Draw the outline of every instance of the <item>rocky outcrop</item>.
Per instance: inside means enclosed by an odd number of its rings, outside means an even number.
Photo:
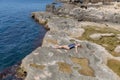
[[[118,1],[120,0],[57,0],[55,1],[66,2],[74,2],[75,4],[75,2],[88,3],[93,3],[104,2],[102,3],[109,2]]]
[[[96,23],[92,22],[90,23],[88,22],[83,22],[85,21],[105,21],[106,18],[103,18],[106,13],[106,15],[107,19],[108,17],[108,16],[114,13],[114,12],[110,14],[109,10],[105,9],[106,12],[102,11],[103,10],[99,8],[95,8],[83,9],[79,8],[78,5],[68,4],[64,4],[58,12],[59,13],[58,15],[54,15],[54,13],[49,13],[53,10],[48,9],[48,11],[50,10],[50,12],[35,12],[32,13],[32,17],[41,24],[45,26],[45,28],[49,29],[45,36],[41,47],[39,47],[30,54],[23,59],[22,61],[21,68],[25,70],[27,73],[25,80],[120,80],[120,77],[119,72],[116,72],[116,69],[112,68],[111,65],[115,61],[118,63],[114,65],[117,66],[117,70],[119,70],[120,66],[119,65],[120,57],[114,57],[114,56],[110,54],[110,52],[113,48],[109,51],[106,49],[113,44],[115,46],[119,44],[120,44],[118,40],[117,39],[119,36],[120,32],[115,30],[112,28],[113,31],[107,31],[109,27],[109,25],[105,23],[105,24]],[[67,45],[74,42],[78,42],[77,43],[81,44],[82,47],[78,47],[78,53],[76,53],[74,48],[69,50],[61,49],[55,49],[54,46],[59,45]],[[111,40],[113,36],[115,38],[114,39],[118,41],[118,43],[113,43],[108,41],[105,43],[95,44],[97,43],[88,40],[92,39],[96,41],[99,40],[104,37],[106,41],[108,36]],[[113,17],[109,19],[108,18],[107,20],[111,22],[114,22]],[[119,51],[119,47],[117,47],[114,51],[114,52]],[[101,28],[107,32],[103,31],[99,31]],[[80,22],[76,19],[82,20],[84,21]],[[92,30],[96,32],[92,34]],[[107,48],[102,46],[107,45]],[[116,12],[118,16],[120,14]],[[116,29],[120,29],[119,27]],[[110,45],[108,44],[106,43],[110,43]],[[119,17],[116,18],[119,19]]]
[[[108,33],[100,34],[102,33],[97,33],[95,34],[90,35],[90,38],[94,40],[98,40],[102,38],[103,37],[111,37],[116,35],[112,33]]]
[[[59,50],[48,47],[40,47],[38,48],[23,60],[22,65],[28,73],[28,74],[25,80],[60,80],[58,79],[64,80],[68,80],[72,79],[77,80],[77,79],[88,80],[119,80],[119,78],[105,65],[107,57],[109,57],[109,53],[108,53],[101,47],[97,45],[89,43],[90,42],[80,42],[83,47],[79,49],[79,53],[77,55],[74,51],[74,49],[68,51],[64,50]],[[86,61],[82,63],[80,62],[82,58],[88,61],[87,66],[85,63]],[[87,72],[84,70],[87,69]]]
[[[65,3],[61,6],[63,7],[58,8],[60,9],[58,10],[57,11],[58,14],[63,16],[66,17],[71,16],[78,20],[79,21],[91,21],[98,22],[102,21],[101,22],[103,21],[107,22],[120,23],[120,12],[119,14],[120,10],[120,3],[115,3],[115,2],[110,5],[96,4],[87,4],[87,9],[84,5],[84,7],[80,4],[74,4],[76,5],[72,4]]]
[[[117,34],[117,37],[120,41],[120,34]]]
[[[114,51],[117,53],[120,53],[120,45],[118,45],[115,49]]]
[[[46,11],[49,12],[54,13],[56,10],[56,8],[54,4],[50,4],[46,5]]]
[[[80,79],[83,80],[118,80],[120,79],[118,75],[111,70],[107,65],[107,60],[110,59],[114,58],[105,48],[97,44],[89,42],[90,41],[82,41],[78,39],[78,37],[82,37],[85,32],[84,26],[88,25],[87,24],[83,25],[81,21],[80,24],[78,21],[71,17],[62,17],[55,15],[51,13],[45,12],[34,12],[32,16],[38,21],[39,21],[42,19],[47,21],[46,26],[47,24],[49,29],[50,27],[50,29],[46,34],[43,40],[42,46],[40,47],[39,47],[29,55],[23,59],[21,66],[21,67],[25,69],[27,73],[27,78],[26,76],[25,80],[71,80],[69,79],[76,80]],[[78,53],[75,53],[75,49],[68,50],[60,49],[54,49],[54,46],[57,45],[66,45],[74,42],[76,41],[81,44],[82,48],[78,48]],[[103,37],[116,36],[112,33],[101,33],[100,35]]]
[[[110,9],[116,12],[111,12],[111,11],[107,9],[103,9],[102,7],[98,8],[92,7],[87,8],[89,9],[75,8],[74,9],[70,11],[70,15],[76,16],[74,17],[79,20],[82,20],[87,21],[85,20],[90,21],[96,21],[94,22],[98,21],[96,22],[101,21],[111,22],[120,23],[120,18],[119,17],[120,15],[119,10],[120,9],[116,10],[113,8]]]

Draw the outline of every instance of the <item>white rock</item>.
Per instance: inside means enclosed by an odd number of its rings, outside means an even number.
[[[96,33],[91,35],[90,34],[90,38],[94,40],[98,40],[103,37],[108,37],[115,36],[115,34],[111,33],[103,33],[105,34],[101,33]]]
[[[117,53],[120,53],[120,45],[118,45],[115,49],[114,51]]]
[[[94,40],[98,40],[103,37],[101,35],[100,33],[98,33],[90,35],[90,38]]]
[[[120,41],[120,34],[117,34],[117,37]]]
[[[115,36],[115,34],[113,33],[104,33],[106,34],[101,34],[102,37],[108,37]]]
[[[116,37],[119,39],[120,41],[120,37]]]
[[[120,34],[117,34],[118,37],[120,37]]]

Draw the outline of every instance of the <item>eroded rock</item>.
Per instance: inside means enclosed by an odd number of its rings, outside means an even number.
[[[117,34],[117,37],[120,41],[120,34]]]
[[[114,51],[117,53],[120,53],[120,45],[118,45],[115,49]]]
[[[116,35],[112,33],[96,33],[91,35],[90,34],[90,38],[94,40],[98,40],[102,38],[103,37],[111,37]]]
[[[79,49],[79,53],[77,54],[75,53],[75,49],[72,49],[67,51],[63,49],[56,49],[48,47],[40,47],[38,48],[29,55],[22,61],[22,65],[20,66],[24,67],[27,72],[27,76],[25,80],[41,80],[39,79],[46,80],[60,80],[58,79],[67,80],[73,79],[75,80],[79,79],[86,80],[105,80],[109,79],[110,80],[119,80],[119,79],[116,74],[115,74],[105,65],[106,63],[107,57],[110,57],[110,54],[102,47],[95,44],[94,44],[87,42],[80,42],[80,44],[84,47],[80,48]],[[86,70],[87,68],[87,72]],[[72,75],[74,76],[71,76]]]
[[[90,35],[90,38],[94,40],[100,40],[98,39],[102,38],[101,34],[98,33]]]
[[[23,59],[21,66],[25,69],[27,73],[27,78],[26,76],[25,80],[71,80],[120,80],[120,77],[110,69],[107,65],[107,60],[113,58],[113,56],[103,47],[94,43],[91,43],[87,41],[81,41],[77,39],[77,37],[81,37],[85,33],[85,29],[82,24],[80,26],[79,22],[80,20],[91,21],[106,21],[119,23],[119,15],[118,11],[113,12],[99,7],[84,9],[81,8],[76,5],[71,4],[67,4],[65,3],[58,11],[59,15],[54,15],[53,13],[45,12],[35,12],[31,15],[38,21],[43,21],[48,28],[50,29],[45,36],[41,47],[39,47],[29,55]],[[68,50],[62,49],[54,49],[55,44],[56,45],[67,45],[74,42],[75,41],[77,41],[77,43],[80,43],[82,47],[80,48],[79,46],[78,51],[78,53],[75,53],[75,49]],[[105,32],[107,33],[98,33],[92,34],[88,37],[90,37],[95,40],[99,40],[103,37],[110,37],[117,36],[113,33]],[[106,45],[107,48],[109,45],[104,44],[102,45]],[[95,29],[99,30],[98,28]],[[93,25],[92,25],[92,26],[96,27]]]

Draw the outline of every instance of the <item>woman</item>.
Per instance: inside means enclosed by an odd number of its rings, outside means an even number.
[[[65,49],[69,50],[73,48],[75,48],[76,53],[78,53],[78,49],[76,48],[81,47],[82,47],[80,44],[76,43],[71,43],[73,44],[65,45],[59,45],[54,48],[59,49]]]

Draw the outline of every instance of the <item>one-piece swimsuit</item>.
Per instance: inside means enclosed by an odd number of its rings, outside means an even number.
[[[71,44],[68,45],[68,46],[70,49],[75,48],[75,43]]]

